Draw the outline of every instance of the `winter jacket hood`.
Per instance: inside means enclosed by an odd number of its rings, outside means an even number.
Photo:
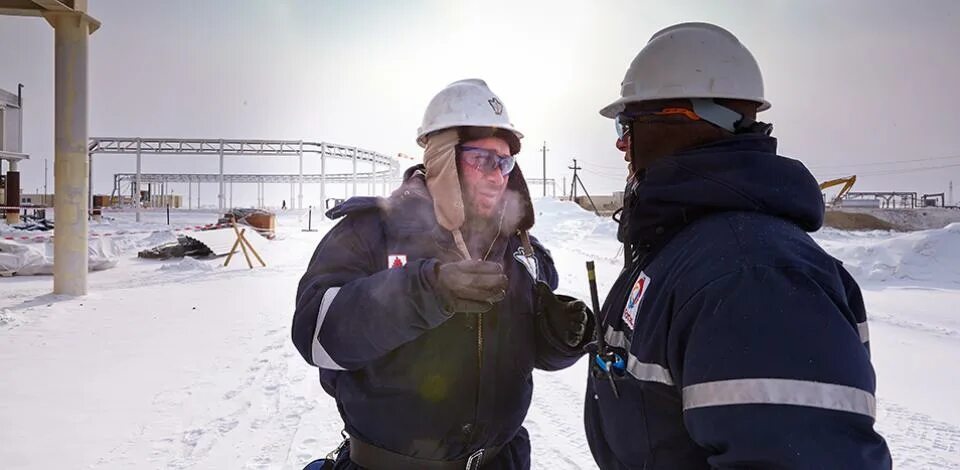
[[[659,160],[647,169],[639,182],[627,196],[630,209],[626,228],[621,234],[621,241],[633,243],[650,243],[659,237],[702,217],[713,213],[734,211],[762,213],[790,221],[808,232],[817,231],[823,223],[824,209],[818,183],[802,163],[776,154],[777,140],[771,137],[755,135],[744,135],[688,150],[671,157]]]

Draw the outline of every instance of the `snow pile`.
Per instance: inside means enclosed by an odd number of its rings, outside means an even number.
[[[842,261],[857,280],[882,282],[901,281],[915,281],[960,284],[960,223],[953,223],[944,228],[903,234],[889,234],[883,238],[877,237],[877,232],[858,238],[848,235],[828,234],[828,239],[820,241],[825,249]]]
[[[170,243],[177,243],[177,238],[173,231],[166,230],[153,232],[145,236],[136,234],[115,236],[111,237],[117,253],[127,253]]]
[[[4,240],[0,240],[0,275],[26,275],[53,274],[53,265],[54,247],[51,241],[41,244],[31,243],[27,244]],[[88,247],[88,270],[97,271],[116,267],[120,252],[114,244],[114,240],[101,238],[90,240]]]
[[[169,263],[162,265],[159,269],[159,271],[172,271],[176,272],[195,271],[213,271],[214,267],[209,264],[190,257],[184,257],[181,261],[173,263]]]
[[[0,275],[5,276],[16,274],[20,271],[31,266],[43,265],[45,261],[44,253],[33,246],[16,242],[4,240],[0,240]]]
[[[569,236],[577,240],[581,240],[588,237],[611,238],[616,238],[617,224],[609,217],[598,217],[593,213],[585,210],[573,202],[548,199],[536,200],[535,208],[536,220],[534,230],[541,238],[548,238]]]
[[[904,230],[922,230],[942,228],[952,223],[960,223],[960,210],[937,207],[926,207],[928,208],[904,209],[875,209],[843,208],[840,212],[870,215]]]
[[[19,315],[15,314],[11,309],[3,308],[5,309],[0,310],[0,327],[5,327],[9,326],[11,327],[16,326],[19,321]]]
[[[593,213],[585,210],[573,202],[548,199],[536,200],[535,208],[536,222],[531,233],[549,250],[565,249],[574,251],[593,259],[615,262],[621,260],[621,246],[616,237],[618,225],[609,217],[598,217]]]

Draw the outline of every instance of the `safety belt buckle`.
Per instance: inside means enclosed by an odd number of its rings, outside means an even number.
[[[484,449],[480,449],[470,455],[466,462],[465,470],[479,470],[483,460]]]

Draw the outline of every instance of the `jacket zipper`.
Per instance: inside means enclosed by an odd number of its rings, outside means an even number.
[[[477,330],[477,357],[478,361],[477,378],[478,379],[476,392],[475,413],[474,422],[478,423],[480,395],[481,391],[483,356],[483,346],[484,342],[483,333],[483,313],[478,311],[476,324]],[[498,233],[494,238],[483,259],[485,261],[493,247],[498,240],[500,234],[498,228]],[[444,251],[448,251],[454,253],[458,252],[441,246],[439,242],[435,238],[434,243]],[[476,427],[469,437],[469,441],[473,440]],[[502,215],[501,213],[500,223],[502,227]]]
[[[478,371],[482,369],[483,357],[483,313],[478,313],[477,318],[477,330],[478,332],[477,337],[478,359]]]

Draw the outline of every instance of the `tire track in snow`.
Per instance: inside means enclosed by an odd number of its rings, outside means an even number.
[[[260,352],[251,355],[251,360],[239,385],[219,395],[219,402],[210,404],[214,409],[234,410],[209,419],[200,425],[181,430],[177,434],[157,440],[153,443],[153,454],[161,467],[173,469],[194,468],[221,468],[230,461],[235,463],[231,466],[249,469],[281,468],[288,457],[294,436],[299,426],[302,415],[312,410],[315,403],[299,393],[297,385],[306,378],[305,371],[290,373],[289,363],[296,359],[289,347],[284,347],[288,341],[283,328],[277,328],[264,332],[267,343],[251,341],[249,349]]]
[[[524,425],[530,431],[533,454],[533,469],[562,469],[579,470],[592,467],[585,467],[581,464],[585,451],[588,447],[582,426],[581,411],[583,407],[582,394],[575,391],[552,372],[535,374],[536,396]]]
[[[887,441],[894,459],[895,469],[960,469],[960,427],[936,420],[927,415],[913,411],[896,403],[881,401],[878,414],[877,429]]]
[[[870,311],[868,314],[868,320],[872,322],[876,322],[907,329],[918,332],[931,334],[936,336],[948,338],[956,340],[960,338],[960,331],[953,329],[921,322],[908,320],[899,315],[894,315],[889,313],[877,311]]]

